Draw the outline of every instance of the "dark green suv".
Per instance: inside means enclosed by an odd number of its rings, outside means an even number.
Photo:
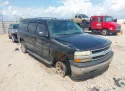
[[[83,31],[77,24],[70,20],[57,19],[53,18],[32,18],[30,19],[25,19],[19,24],[18,35],[18,39],[21,44],[22,52],[26,53],[27,52],[31,54],[39,59],[45,63],[56,67],[56,72],[62,76],[69,75],[73,78],[76,79],[83,79],[81,78],[92,76],[93,74],[97,74],[102,72],[106,69],[108,68],[113,56],[113,52],[111,48],[111,41],[105,39],[100,37],[87,34],[83,32]]]

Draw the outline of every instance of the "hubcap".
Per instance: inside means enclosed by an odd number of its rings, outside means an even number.
[[[106,35],[107,31],[106,32],[105,30],[101,32],[103,33],[101,34]]]
[[[14,36],[12,36],[12,40],[14,43]]]
[[[23,43],[22,42],[21,47],[22,51],[25,52],[25,47]]]
[[[59,62],[57,62],[56,66],[56,70],[57,74],[58,74],[64,77],[65,75],[65,66],[64,68],[63,63]]]

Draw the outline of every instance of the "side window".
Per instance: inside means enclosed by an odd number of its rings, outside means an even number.
[[[97,22],[97,18],[92,18],[93,23],[94,22]]]
[[[28,28],[28,32],[32,33],[33,34],[34,34],[36,29],[37,23],[33,22],[35,23],[29,23]]]
[[[78,18],[83,18],[80,16],[78,16]]]
[[[102,22],[102,18],[100,17],[98,17],[98,22]]]
[[[36,31],[38,35],[39,32],[42,32],[46,34],[48,33],[46,27],[44,23],[38,23]]]
[[[74,17],[77,18],[77,16]]]
[[[18,30],[23,31],[27,31],[28,21],[23,21],[25,20],[21,21],[19,25]]]

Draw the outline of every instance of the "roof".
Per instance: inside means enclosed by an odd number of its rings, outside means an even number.
[[[67,19],[59,19],[51,17],[38,17],[34,18],[27,18],[22,20],[69,20]]]
[[[90,17],[103,17],[107,16],[108,18],[108,15],[101,15],[103,16],[99,15],[101,16],[96,15],[98,16],[95,15]]]

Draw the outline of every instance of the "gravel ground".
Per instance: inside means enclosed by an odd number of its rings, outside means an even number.
[[[0,91],[115,91],[125,91],[125,35],[111,36],[105,36],[105,38],[112,40],[112,47],[115,53],[114,55],[114,59],[112,61],[108,70],[104,73],[94,78],[89,79],[85,81],[77,82],[73,81],[67,76],[63,78],[55,73],[55,68],[51,68],[47,67],[36,59],[32,57],[28,54],[23,54],[20,49],[20,45],[15,43],[11,43],[13,42],[7,38],[9,37],[5,34],[6,35],[0,35]],[[19,48],[19,50],[15,50],[15,48]]]

